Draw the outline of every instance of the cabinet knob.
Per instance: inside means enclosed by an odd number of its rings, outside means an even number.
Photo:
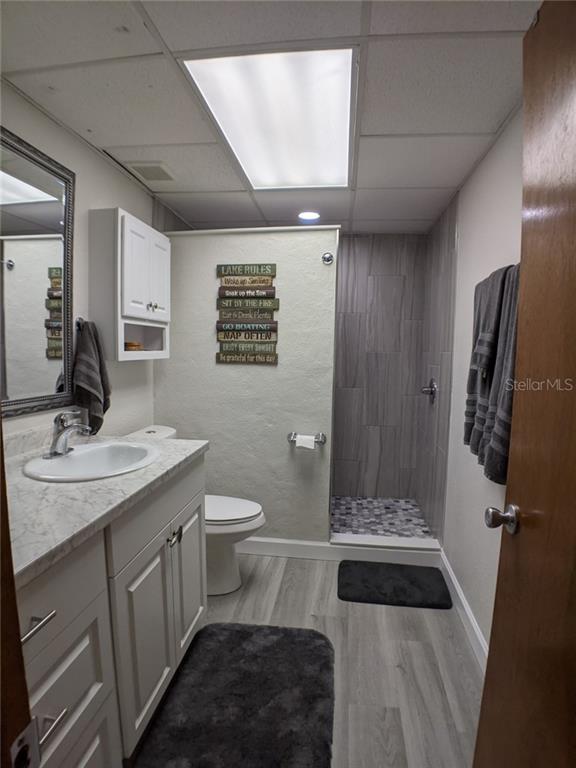
[[[154,311],[158,309],[159,307],[159,305],[156,301],[153,305],[153,309]]]

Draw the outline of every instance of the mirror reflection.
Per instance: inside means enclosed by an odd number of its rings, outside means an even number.
[[[1,372],[0,388],[2,401],[41,397],[56,393],[63,388],[64,326],[63,317],[66,185],[64,181],[28,158],[3,145],[0,149],[0,287],[1,306],[0,341],[4,356]]]

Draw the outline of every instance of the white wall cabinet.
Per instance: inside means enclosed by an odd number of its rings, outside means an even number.
[[[110,589],[114,643],[117,664],[118,692],[124,754],[128,758],[134,750],[194,636],[202,625],[206,602],[204,526],[204,491],[183,507],[173,517],[137,555],[110,580]],[[138,516],[132,522],[109,530],[110,550],[123,548],[114,538],[131,541],[130,527],[139,525]],[[156,519],[164,513],[174,495],[168,493],[157,500],[148,511],[157,511]]]
[[[106,357],[113,360],[137,360],[169,357],[170,285],[170,239],[122,209],[104,209],[90,211],[90,318],[97,324],[102,336]]]

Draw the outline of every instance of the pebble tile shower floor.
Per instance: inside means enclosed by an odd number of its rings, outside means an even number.
[[[336,533],[427,538],[432,536],[417,503],[411,499],[337,496],[332,498],[331,511],[331,532]]]

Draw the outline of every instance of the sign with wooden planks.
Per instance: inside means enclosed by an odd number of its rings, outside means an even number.
[[[229,264],[225,265],[217,265],[217,277],[238,276],[268,276],[272,277],[276,276],[276,264]]]
[[[277,365],[278,359],[278,354],[272,354],[230,353],[219,352],[221,353],[216,353],[216,362],[219,363],[256,364],[267,365]]]
[[[275,298],[217,298],[217,309],[267,309],[275,311],[279,310],[279,299]]]
[[[244,276],[222,276],[220,282],[222,287],[233,288],[269,288],[273,286],[273,276],[267,276],[257,275],[255,276],[246,275]]]
[[[219,331],[217,334],[217,339],[219,342],[232,341],[257,342],[277,342],[277,333],[272,331],[266,331],[262,332],[256,331]]]
[[[220,287],[218,294],[220,298],[275,298],[276,294],[276,290],[275,287],[267,288],[234,288]]]
[[[218,331],[226,331],[230,330],[239,331],[277,331],[278,327],[277,321],[261,323],[231,322],[222,322],[218,321],[216,325]]]
[[[236,321],[253,322],[260,322],[273,321],[274,317],[274,311],[266,309],[220,309],[219,314],[219,321],[224,322]]]
[[[216,363],[270,365],[278,365],[278,356],[276,352],[278,323],[274,319],[274,313],[279,307],[274,280],[276,273],[276,264],[219,264],[217,268],[217,275],[220,279],[217,302],[219,318],[216,324],[217,339],[220,344],[220,351],[216,355]]]
[[[276,342],[220,342],[220,351],[226,353],[276,353]]]

